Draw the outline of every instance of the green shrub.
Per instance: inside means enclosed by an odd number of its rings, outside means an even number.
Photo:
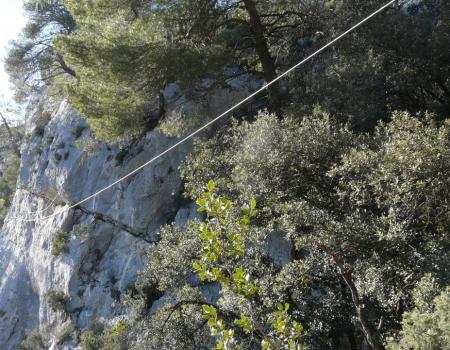
[[[57,344],[61,344],[73,338],[76,334],[76,328],[73,322],[69,320],[69,321],[65,323],[57,330],[56,334]]]
[[[46,350],[45,342],[42,335],[38,329],[34,329],[34,330],[29,331],[26,335],[25,339],[23,340],[19,349],[20,350]]]
[[[47,301],[48,305],[54,312],[58,312],[67,313],[67,303],[69,299],[68,297],[63,291],[49,290],[46,294]]]
[[[393,339],[388,340],[387,350],[450,350],[450,286],[449,286],[444,290],[430,302],[428,297],[431,293],[425,293],[425,295],[421,293],[420,298],[415,300],[416,307],[411,311],[407,312],[403,315],[402,328],[397,341]],[[415,290],[422,288],[423,284]]]
[[[233,293],[233,299],[237,300],[235,312],[236,316],[233,322],[225,320],[216,307],[211,305],[203,305],[203,318],[207,320],[211,332],[217,339],[216,349],[224,349],[235,350],[245,348],[243,341],[236,338],[235,334],[240,331],[253,337],[259,337],[262,349],[267,350],[284,349],[301,350],[300,338],[304,336],[303,326],[294,319],[288,312],[291,307],[289,303],[278,304],[276,311],[271,310],[268,315],[254,317],[262,311],[263,305],[259,291],[259,284],[248,270],[242,264],[243,258],[246,254],[246,240],[250,229],[249,223],[257,214],[255,198],[238,210],[231,201],[215,192],[215,183],[210,179],[203,195],[196,201],[199,207],[198,211],[206,213],[207,219],[196,227],[197,234],[203,243],[197,259],[193,263],[193,267],[202,281],[219,282],[223,289]],[[265,324],[259,320],[262,318],[270,321]]]
[[[69,249],[68,246],[68,242],[70,235],[68,234],[70,233],[65,230],[61,229],[54,233],[54,235],[52,243],[51,254],[56,257],[60,256],[63,253],[68,253]]]
[[[81,337],[82,349],[85,350],[128,350],[129,348],[127,344],[127,329],[129,326],[127,322],[123,321],[119,321],[112,329],[105,329],[102,327],[92,327],[92,329],[88,330],[83,333]]]
[[[84,332],[81,336],[81,340],[82,348],[84,350],[97,350],[101,349],[103,343],[101,337],[97,336],[92,330],[89,330]]]

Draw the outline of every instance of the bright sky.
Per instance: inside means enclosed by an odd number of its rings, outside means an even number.
[[[25,24],[25,18],[22,11],[22,0],[0,0],[0,77],[0,96],[3,95],[7,98],[12,97],[12,92],[9,87],[8,77],[4,70],[4,64],[3,64],[9,41],[17,37],[21,29]]]

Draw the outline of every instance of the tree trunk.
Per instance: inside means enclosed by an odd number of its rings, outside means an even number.
[[[9,136],[11,144],[16,155],[20,158],[21,156],[20,148],[16,141],[15,142],[15,138],[12,132],[6,119],[0,111],[0,116],[2,119]]]
[[[58,53],[56,55],[57,60],[59,63],[61,68],[68,74],[76,78],[77,76],[75,71],[67,65],[62,55]]]
[[[330,256],[338,268],[343,279],[350,290],[353,304],[354,304],[357,313],[357,317],[360,324],[365,337],[370,346],[372,350],[383,350],[382,346],[375,340],[375,333],[372,329],[369,322],[366,317],[364,313],[364,306],[361,302],[357,288],[353,280],[352,272],[345,268],[344,263],[339,256],[338,256],[325,246],[320,244],[319,248],[321,249]]]
[[[262,23],[254,2],[253,0],[244,0],[244,5],[250,19],[249,23],[251,31],[252,32],[256,51],[263,68],[263,72],[264,78],[267,83],[273,80],[277,77],[275,62],[270,52],[266,38],[264,34],[265,29]],[[269,103],[269,112],[276,114],[280,119],[282,115],[281,108],[281,102],[280,87],[278,82],[277,82],[268,87]]]
[[[359,322],[361,326],[366,339],[369,344],[373,350],[381,350],[381,348],[375,340],[374,333],[371,328],[369,323],[364,314],[363,309],[364,307],[360,301],[359,294],[355,285],[353,281],[352,276],[350,272],[346,272],[344,273],[340,273],[349,288],[351,292],[352,298],[353,303],[356,309]]]

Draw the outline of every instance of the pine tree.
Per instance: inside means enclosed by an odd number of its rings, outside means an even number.
[[[68,66],[61,54],[55,52],[52,44],[52,40],[55,36],[69,34],[73,32],[75,28],[75,23],[71,15],[60,1],[45,2],[37,6],[35,0],[26,0],[24,3],[24,9],[26,14],[29,19],[21,34],[19,39],[12,41],[5,63],[5,68],[11,80],[15,87],[15,98],[20,102],[26,101],[31,92],[39,90],[44,85],[49,86],[63,76],[75,77],[76,73],[72,68]]]
[[[268,82],[276,77],[278,69],[289,64],[291,55],[296,49],[295,38],[306,32],[311,33],[320,23],[313,14],[327,10],[318,3],[308,5],[294,1],[284,1],[282,5],[270,1],[256,2],[252,0],[238,1],[184,0],[179,2],[161,1],[154,3],[150,1],[77,1],[65,0],[65,4],[74,16],[79,27],[76,33],[59,37],[55,41],[58,51],[77,72],[78,82],[69,89],[74,104],[81,113],[86,116],[100,137],[114,139],[125,134],[136,133],[146,127],[154,127],[158,119],[163,117],[164,111],[162,90],[168,83],[176,81],[192,85],[194,80],[209,74],[216,80],[225,79],[221,72],[226,65],[236,65],[245,72],[262,76]],[[282,95],[279,85],[275,84],[269,89],[268,108],[276,114],[281,115]],[[160,107],[155,110],[155,96],[158,96]]]

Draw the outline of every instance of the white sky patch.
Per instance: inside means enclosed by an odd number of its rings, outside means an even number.
[[[26,21],[22,8],[22,0],[0,0],[0,78],[0,97],[2,100],[5,98],[10,99],[13,93],[10,88],[10,84],[8,80],[8,76],[4,70],[4,61],[8,46],[9,41],[17,38]],[[1,104],[3,101],[0,101]]]

